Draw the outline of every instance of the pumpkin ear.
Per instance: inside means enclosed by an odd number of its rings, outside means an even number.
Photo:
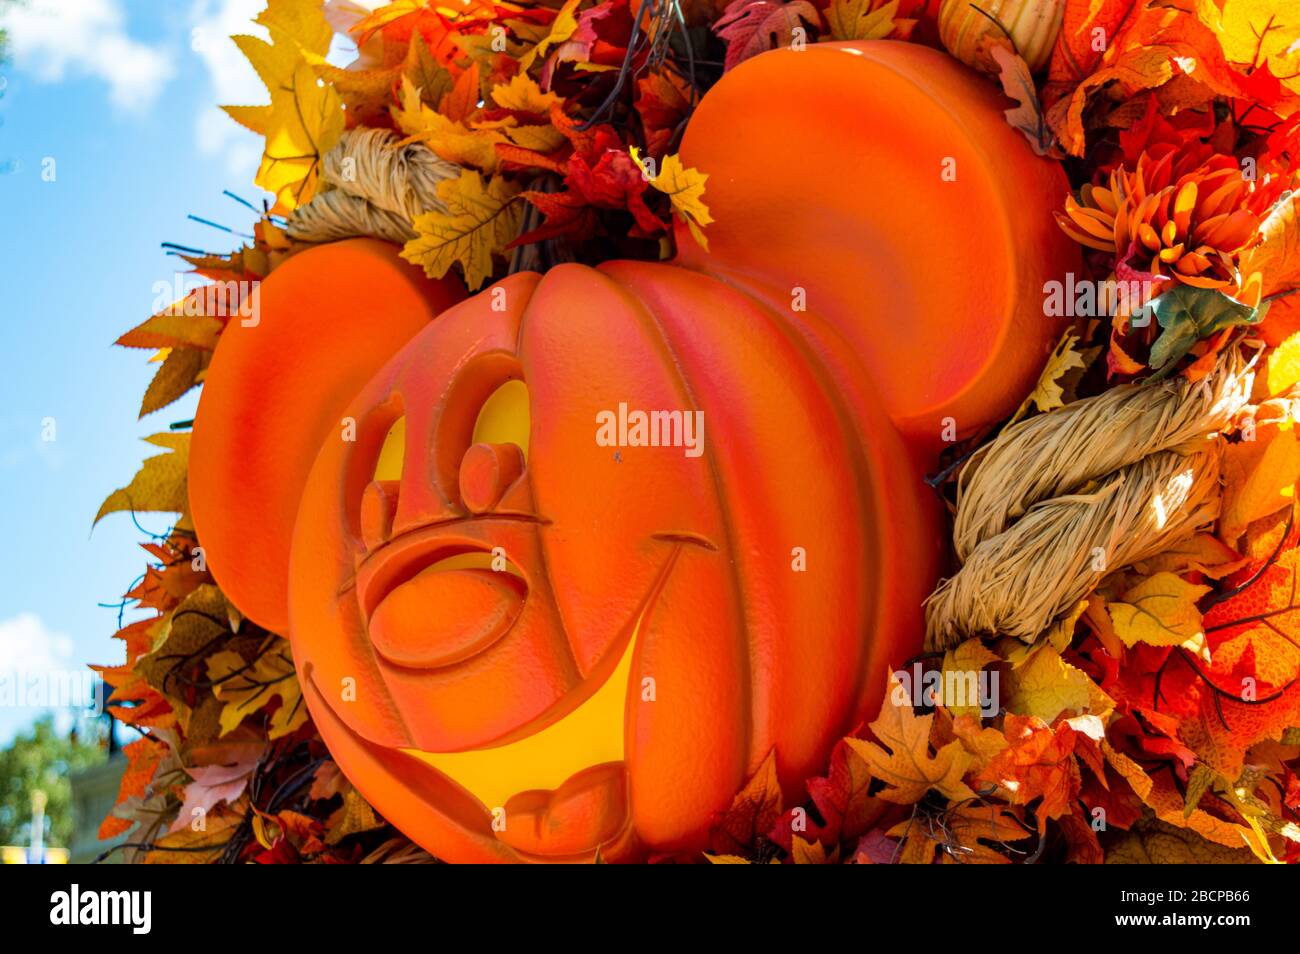
[[[993,84],[939,51],[896,41],[817,44],[765,54],[740,64],[711,89],[689,122],[680,153],[683,163],[709,175],[703,196],[714,221],[705,230],[711,251],[705,252],[680,223],[677,238],[680,263],[727,278],[790,314],[806,335],[842,335],[861,358],[899,430],[921,446],[936,447],[944,430],[966,433],[1008,414],[1031,388],[1062,322],[1044,317],[1044,283],[1080,269],[1078,248],[1055,226],[1052,214],[1070,188],[1058,162],[1038,156],[1002,114],[1007,105]]]
[[[287,587],[290,543],[300,495],[319,448],[333,430],[347,426],[342,418],[348,402],[398,350],[440,312],[464,297],[464,286],[455,278],[434,282],[400,258],[396,246],[370,239],[354,239],[321,246],[292,256],[261,283],[252,318],[232,318],[224,330],[205,379],[193,430],[188,483],[191,512],[209,570],[230,599],[251,619],[271,631],[288,632]]]

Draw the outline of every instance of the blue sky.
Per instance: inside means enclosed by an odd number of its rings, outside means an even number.
[[[265,93],[226,36],[242,30],[262,4],[255,0],[26,0],[27,9],[0,15],[11,33],[11,59],[0,68],[4,86],[0,107],[0,491],[0,672],[76,669],[88,662],[117,663],[116,611],[96,606],[116,601],[144,567],[145,554],[135,545],[144,537],[126,514],[111,515],[91,532],[91,520],[105,495],[130,480],[147,451],[140,438],[192,416],[196,395],[137,422],[139,401],[154,369],[145,353],[110,346],[118,335],[149,316],[155,281],[171,282],[181,262],[163,254],[161,241],[225,251],[235,239],[185,218],[189,213],[248,231],[253,214],[221,194],[225,188],[256,202],[261,195],[252,185],[259,143],[214,108],[218,102],[264,103]],[[41,710],[0,705],[0,746]],[[165,530],[168,516],[144,514],[139,519],[148,530]],[[51,418],[55,440],[44,441]]]

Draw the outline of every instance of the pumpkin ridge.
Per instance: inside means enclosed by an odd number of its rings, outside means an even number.
[[[808,365],[820,372],[821,378],[841,385],[840,376],[833,367],[811,343],[802,329],[803,319],[798,320],[785,314],[764,296],[736,283],[728,272],[714,273],[700,272],[754,302],[760,311],[800,354]],[[858,452],[851,464],[857,477],[855,487],[864,514],[874,511],[873,490],[877,482],[877,474],[863,451],[865,446],[856,415],[845,392],[838,388],[826,389],[826,397],[834,408],[842,429],[853,441]],[[869,384],[870,377],[859,356],[833,322],[822,319],[818,323],[820,332],[834,341],[857,372],[857,384],[874,391],[874,386]],[[855,677],[853,697],[860,700],[867,689],[869,653],[865,651]],[[871,592],[877,602],[883,598],[878,578],[866,573],[864,592]],[[751,750],[751,767],[755,770],[767,751],[758,752],[760,745]],[[877,526],[875,536],[882,539],[885,535]],[[870,638],[865,632],[861,638]]]
[[[597,272],[646,319],[671,362],[674,374],[690,401],[693,410],[703,411],[694,388],[688,380],[681,361],[662,324],[651,307],[629,286],[608,275],[605,270],[597,268]],[[741,692],[741,717],[745,723],[747,737],[749,741],[747,763],[751,771],[758,765],[753,760],[756,726],[752,714],[754,698],[753,683],[755,670],[754,651],[748,624],[743,622],[739,629],[743,651],[741,655],[747,662],[743,675],[744,683]],[[727,552],[734,552],[738,539],[728,497],[717,469],[712,451],[706,450],[710,478],[720,517],[726,536]],[[726,573],[738,606],[745,606],[743,585],[733,568]]]

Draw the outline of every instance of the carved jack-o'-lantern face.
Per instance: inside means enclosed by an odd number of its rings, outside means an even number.
[[[368,386],[348,411],[359,422],[356,442],[326,442],[304,492],[293,549],[291,619],[295,658],[349,746],[379,747],[433,769],[444,782],[430,801],[459,802],[474,834],[527,856],[577,856],[646,842],[661,850],[697,848],[701,822],[737,790],[754,761],[775,746],[794,773],[815,771],[827,737],[859,718],[866,671],[882,671],[896,638],[861,639],[874,624],[887,621],[874,556],[887,544],[881,492],[893,484],[876,461],[904,456],[880,405],[853,406],[797,345],[786,320],[709,277],[624,262],[603,271],[564,265],[543,277],[518,276],[447,312],[413,340]],[[911,567],[933,565],[936,533],[899,544]],[[931,530],[908,489],[902,502],[908,528]],[[795,550],[818,555],[807,567],[791,567]],[[861,443],[862,428],[875,438],[875,455]],[[406,450],[395,467],[397,432]]]
[[[421,326],[347,405],[320,401],[299,410],[324,437],[300,496],[289,559],[289,636],[311,714],[341,768],[386,818],[445,860],[621,860],[701,849],[711,819],[771,751],[788,801],[800,798],[804,779],[823,770],[832,745],[878,706],[888,670],[920,647],[921,603],[941,568],[941,515],[922,477],[946,428],[967,432],[1005,415],[1028,388],[1058,330],[1041,318],[1040,287],[1074,266],[1078,250],[1052,229],[1049,213],[1065,186],[1059,168],[1034,156],[1003,120],[995,93],[940,53],[902,44],[865,42],[762,55],[729,72],[698,108],[683,144],[683,160],[708,172],[710,255],[682,236],[675,264],[618,262],[515,275]],[[195,449],[212,462],[237,451],[236,413],[227,410],[219,349],[196,424]],[[354,279],[388,302],[414,281],[406,272],[357,263]],[[818,168],[867,178],[857,191],[828,175],[787,196],[788,170],[805,156]],[[266,585],[213,552],[214,574],[237,604]],[[330,300],[299,271],[292,291],[306,316]],[[948,257],[942,272],[899,248],[932,238]],[[887,135],[843,123],[857,114],[896,128]],[[206,471],[190,491],[220,499]],[[888,170],[889,183],[870,183],[871,169]],[[260,463],[251,480],[276,478]]]

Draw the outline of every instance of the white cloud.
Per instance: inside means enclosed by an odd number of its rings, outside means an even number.
[[[132,39],[127,32],[125,15],[119,0],[34,0],[20,5],[7,5],[0,21],[7,30],[15,65],[44,82],[60,82],[69,71],[99,78],[109,85],[111,102],[122,109],[137,110],[149,107],[176,70],[168,52]]]
[[[269,102],[269,94],[246,59],[230,38],[241,33],[268,39],[267,30],[252,21],[265,8],[265,0],[195,0],[190,13],[192,48],[205,67],[213,96],[212,105],[201,109],[195,119],[195,134],[198,147],[203,154],[224,156],[228,174],[242,180],[251,180],[259,164],[262,152],[262,139],[241,127],[219,109],[218,105],[260,105]],[[324,9],[336,30],[342,30],[386,0],[330,0]],[[335,47],[341,47],[347,53],[342,66],[356,54],[349,44],[336,38]],[[330,60],[337,59],[332,49]]]
[[[260,161],[262,146],[260,137],[242,128],[217,107],[221,105],[260,105],[269,101],[269,94],[246,59],[231,39],[231,35],[246,34],[267,38],[266,30],[251,21],[265,6],[264,0],[197,0],[191,8],[192,50],[205,67],[213,97],[211,103],[199,110],[195,120],[195,132],[198,148],[204,155],[224,155],[227,172],[237,179],[250,182]]]
[[[49,630],[40,618],[32,613],[22,613],[16,616],[0,622],[0,673],[42,674],[66,670],[72,666],[73,643],[69,636]]]

